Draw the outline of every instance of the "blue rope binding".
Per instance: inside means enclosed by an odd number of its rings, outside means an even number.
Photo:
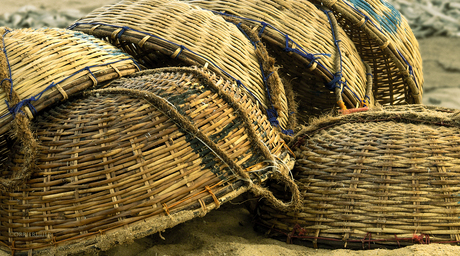
[[[144,31],[137,30],[126,26],[120,26],[96,22],[92,23],[79,23],[77,22],[68,27],[68,29],[73,29],[79,25],[100,25],[117,28],[122,28],[122,30],[118,33],[117,37],[120,38],[122,33],[129,30],[150,36],[163,41],[181,48],[180,52],[174,57],[176,57],[185,50],[196,56],[201,58],[215,67],[224,74],[234,80],[238,87],[242,86],[261,106],[262,104],[258,98],[238,79],[234,77],[227,72],[216,64],[206,57],[189,49],[186,46],[178,44],[174,42],[167,40],[156,35],[151,34]],[[279,126],[278,118],[278,114],[274,108],[266,110],[268,119],[273,126]],[[271,97],[269,93],[268,86],[266,85],[266,81],[271,74],[266,77],[262,69],[262,74],[264,78],[264,82],[268,92],[271,104]],[[240,24],[236,25],[244,34],[248,38],[252,45],[256,48],[256,43],[249,39],[248,35],[241,29]],[[288,135],[293,134],[293,130],[282,130],[283,133]],[[327,54],[321,54],[324,55],[329,55]]]
[[[65,78],[56,83],[53,82],[47,86],[44,90],[37,94],[26,99],[22,100],[13,106],[10,107],[9,103],[6,99],[5,102],[9,112],[2,116],[0,118],[1,119],[11,114],[15,118],[17,113],[25,113],[21,109],[24,105],[31,109],[33,114],[38,113],[32,103],[34,101],[38,101],[45,92],[50,89],[72,77],[84,71],[88,71],[91,76],[97,80],[97,78],[91,70],[91,68],[102,66],[105,66],[124,61],[131,60],[140,71],[141,69],[135,60],[131,58],[127,58],[125,59],[119,60],[108,63],[101,64],[89,66],[87,66],[77,71]],[[9,72],[9,77],[11,77],[7,79],[3,79],[0,83],[0,87],[4,81],[9,81],[11,85],[10,90],[10,98],[12,97],[13,89],[13,84],[11,68],[9,62],[4,39],[6,34],[12,31],[9,30],[6,30],[6,31],[3,35],[2,42],[3,48],[2,50],[5,55]],[[129,28],[127,28],[127,26],[125,30]]]

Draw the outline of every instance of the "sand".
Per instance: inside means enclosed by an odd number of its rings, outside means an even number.
[[[136,240],[130,244],[117,246],[108,251],[99,253],[99,255],[121,256],[142,255],[244,255],[266,256],[277,255],[320,255],[368,255],[372,256],[397,255],[415,255],[420,256],[427,255],[460,255],[460,247],[456,246],[435,244],[425,245],[415,245],[403,248],[392,250],[377,249],[356,251],[344,249],[335,250],[315,249],[297,245],[288,244],[284,242],[268,238],[261,234],[254,231],[252,214],[239,202],[243,199],[239,198],[233,202],[229,203],[201,218],[197,218],[165,231],[161,235],[157,234]],[[439,37],[423,39],[419,41],[424,62],[424,76],[425,80],[423,100],[424,104],[456,108],[460,109],[460,61],[458,57],[460,53],[460,38],[452,38]],[[31,4],[49,10],[79,9],[84,12],[88,12],[102,5],[116,2],[116,0],[94,0],[90,1],[78,0],[2,0],[0,14],[7,12],[13,12],[22,6]]]

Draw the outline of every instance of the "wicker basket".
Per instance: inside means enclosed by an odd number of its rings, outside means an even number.
[[[332,14],[330,18],[321,10],[308,1],[288,0],[181,0],[211,10],[225,17],[229,17],[249,26],[260,35],[279,65],[283,67],[280,71],[284,78],[292,83],[298,102],[298,119],[306,123],[312,115],[318,115],[328,112],[339,104],[342,109],[359,107],[373,105],[372,95],[367,94],[368,82],[373,80],[366,75],[367,70],[353,43],[347,36],[343,29],[335,25],[335,19]]]
[[[116,243],[121,243],[163,230],[195,217],[202,215],[248,190],[260,195],[266,192],[259,184],[267,178],[287,180],[287,173],[293,165],[293,159],[289,149],[255,104],[230,82],[202,71],[190,68],[168,68],[141,73],[135,77],[118,80],[106,88],[87,92],[86,97],[71,100],[40,115],[33,122],[40,145],[37,158],[37,169],[25,187],[12,191],[1,191],[0,225],[0,245],[3,250],[14,252],[34,252],[38,254],[61,253],[74,253],[94,249],[106,250]],[[13,144],[15,155],[11,162],[13,173],[16,165],[26,160]]]
[[[130,56],[103,41],[79,32],[61,29],[23,29],[13,30],[3,27],[0,31],[0,41],[2,52],[0,56],[0,78],[2,82],[0,94],[0,135],[11,129],[10,123],[18,112],[26,113],[30,119],[39,111],[61,100],[65,100],[71,95],[90,87],[112,79],[134,73],[138,70],[138,66]]]
[[[423,91],[423,84],[422,59],[420,54],[419,45],[406,19],[390,4],[384,0],[311,0],[312,2],[321,3],[333,11],[336,16],[340,26],[344,28],[350,38],[354,43],[362,58],[366,62],[372,67],[374,78],[373,93],[375,101],[383,105],[392,105],[412,103],[421,103]]]
[[[460,111],[451,109],[433,108],[413,105],[393,107],[340,117],[326,117],[303,129],[292,142],[297,158],[293,174],[303,197],[303,209],[299,212],[282,213],[263,203],[259,206],[259,214],[258,226],[271,234],[316,247],[379,248],[390,248],[417,243],[460,243],[460,136]],[[284,187],[274,184],[271,188],[275,195],[285,195]]]
[[[246,89],[248,94],[254,95],[264,109],[272,109],[272,103],[277,112],[275,118],[279,115],[279,123],[284,130],[288,128],[289,109],[283,86],[279,86],[276,92],[267,92],[268,88],[265,84],[264,78],[269,72],[261,69],[261,61],[253,45],[238,28],[217,15],[186,3],[168,0],[125,0],[113,5],[108,5],[95,10],[72,25],[71,29],[81,31],[105,39],[133,56],[143,64],[150,68],[184,65],[208,66],[213,72],[230,77]],[[274,103],[270,98],[274,98]]]

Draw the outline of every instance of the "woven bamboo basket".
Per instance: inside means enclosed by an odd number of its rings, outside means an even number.
[[[392,105],[412,103],[421,103],[423,92],[423,82],[422,59],[420,54],[419,45],[406,19],[389,3],[384,0],[312,0],[312,2],[321,3],[334,12],[340,25],[354,43],[363,60],[372,66],[374,79],[373,92],[375,101],[383,105]]]
[[[280,72],[286,80],[290,81],[296,94],[298,105],[298,119],[306,123],[311,116],[329,112],[338,105],[343,109],[373,105],[373,96],[367,93],[368,82],[372,82],[372,78],[367,75],[368,71],[353,43],[348,37],[343,29],[336,25],[335,16],[329,17],[321,10],[308,1],[288,0],[249,0],[245,1],[233,0],[181,0],[212,11],[226,18],[231,18],[234,23],[240,22],[249,26],[258,34],[281,66]]]
[[[141,73],[131,78],[123,78],[104,88],[87,92],[85,97],[70,100],[39,115],[34,121],[35,132],[40,143],[37,154],[36,169],[24,187],[11,191],[0,191],[1,206],[0,247],[5,251],[43,254],[87,252],[91,250],[105,250],[117,243],[122,243],[157,232],[202,215],[248,190],[260,195],[271,196],[260,184],[266,179],[279,179],[291,185],[294,192],[298,190],[287,174],[293,166],[293,159],[289,149],[255,104],[232,83],[209,73],[191,68],[166,68]],[[9,163],[13,172],[25,159],[20,149],[12,145],[16,153]],[[272,201],[288,209],[300,202],[298,194],[291,203]]]
[[[204,66],[221,76],[226,75],[247,90],[248,94],[253,95],[264,109],[273,109],[272,104],[276,112],[273,116],[278,119],[279,123],[283,129],[292,128],[288,126],[289,108],[284,89],[277,74],[273,75],[273,79],[278,80],[276,89],[267,87],[263,78],[271,72],[261,68],[261,56],[251,43],[237,27],[211,12],[183,2],[167,0],[126,0],[115,4],[105,6],[95,10],[72,25],[71,29],[81,31],[107,40],[114,45],[132,55],[143,64],[150,68],[156,68],[169,66],[188,65]]]
[[[460,110],[411,105],[390,107],[383,109],[337,117],[325,117],[305,128],[297,135],[292,144],[297,158],[293,174],[303,198],[303,209],[298,212],[283,213],[263,203],[259,207],[258,227],[271,234],[290,241],[323,248],[390,248],[419,243],[460,243],[460,135]],[[278,197],[286,193],[284,187],[275,184],[270,187]]]
[[[11,129],[10,123],[18,112],[26,113],[31,120],[34,114],[51,105],[67,98],[75,93],[109,80],[136,72],[139,68],[132,57],[101,40],[79,32],[61,29],[23,29],[11,30],[2,26],[0,30],[0,41],[2,52],[0,56],[0,79],[2,88],[0,94],[0,135]]]

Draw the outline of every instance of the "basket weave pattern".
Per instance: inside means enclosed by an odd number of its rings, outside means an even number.
[[[116,4],[103,7],[95,10],[78,21],[72,29],[77,30],[103,38],[132,55],[149,68],[155,68],[176,65],[181,61],[191,65],[208,66],[208,68],[221,75],[228,75],[241,83],[259,102],[264,109],[270,106],[259,62],[256,56],[254,47],[238,28],[221,17],[192,5],[183,2],[162,0],[147,0],[135,1],[125,0]],[[288,104],[283,87],[281,93],[275,96],[280,98],[279,121],[283,128],[287,128],[288,112]],[[123,26],[131,29],[124,30]]]
[[[382,245],[395,246],[421,242],[447,242],[454,243],[460,241],[459,201],[460,189],[458,185],[460,180],[460,127],[457,114],[448,109],[432,109],[424,107],[417,107],[413,110],[407,108],[394,108],[362,114],[354,114],[350,116],[324,119],[305,129],[297,136],[295,151],[297,159],[293,173],[303,197],[303,208],[300,212],[282,213],[262,204],[260,208],[260,223],[267,227],[279,230],[293,238],[312,242],[314,246],[332,244],[336,247],[364,246],[361,242],[369,240],[373,249]],[[272,186],[278,195],[285,193],[283,186]]]
[[[240,194],[247,190],[247,183],[235,171],[235,164],[248,171],[261,170],[250,174],[255,183],[270,177],[271,168],[267,168],[265,148],[257,148],[259,138],[272,155],[269,159],[283,161],[279,167],[290,161],[287,147],[254,103],[228,81],[213,76],[213,80],[240,102],[240,108],[224,100],[195,74],[194,70],[163,69],[149,73],[142,73],[133,78],[120,80],[105,89],[90,92],[86,97],[69,101],[38,116],[34,122],[37,137],[40,142],[37,164],[39,168],[27,183],[27,187],[13,192],[0,192],[0,197],[3,207],[0,211],[3,224],[0,228],[2,245],[20,251],[31,249],[48,249],[52,243],[58,246],[52,250],[66,250],[64,245],[70,245],[90,239],[96,244],[100,229],[106,231],[128,228],[145,219],[152,221],[166,215],[174,216],[183,210],[191,210],[203,214],[223,203],[230,194]],[[171,113],[175,110],[182,115],[226,155],[221,154],[204,141],[202,136],[183,127]],[[152,92],[165,100],[166,111],[145,98]],[[254,123],[249,124],[259,137],[252,139],[241,117],[247,114]],[[24,159],[18,153],[12,161],[14,171],[14,164],[20,164]],[[152,233],[160,231],[168,227],[157,223],[158,228],[145,232]],[[170,221],[169,228],[179,221]],[[119,236],[115,241],[124,241]],[[72,248],[78,251],[78,246]]]
[[[374,76],[374,96],[376,101],[382,105],[392,105],[412,103],[421,103],[423,91],[423,82],[422,61],[418,43],[405,18],[386,1],[374,0],[359,0],[354,1],[338,0],[316,0],[312,2],[321,3],[334,11],[339,22],[355,45],[363,60],[372,67]]]
[[[271,49],[271,53],[283,67],[280,71],[284,78],[292,82],[299,101],[299,111],[303,121],[308,121],[309,116],[316,115],[327,112],[336,106],[336,100],[333,94],[324,84],[330,82],[339,70],[336,60],[339,54],[333,38],[333,31],[326,15],[309,1],[274,1],[254,0],[244,1],[232,0],[228,1],[216,0],[207,1],[201,0],[182,0],[206,9],[222,12],[240,17],[239,21],[252,27],[260,33],[262,39]],[[353,108],[365,98],[366,92],[366,69],[353,43],[347,36],[343,29],[339,28],[335,32],[340,38],[340,43],[342,58],[341,64],[343,77],[347,82],[347,86],[343,90],[344,100],[349,108]],[[308,57],[318,58],[312,61],[295,52],[287,52],[286,47],[299,50],[304,54],[314,54]],[[289,39],[286,46],[287,34]],[[266,22],[270,25],[261,25]]]
[[[13,79],[13,90],[18,96],[20,100],[35,99],[30,101],[33,107],[28,107],[29,118],[33,118],[33,110],[38,111],[59,101],[67,99],[72,94],[99,83],[136,72],[139,68],[130,56],[103,41],[79,32],[61,29],[23,29],[8,31],[4,27],[0,32],[0,39],[4,44],[7,59],[11,72],[12,77],[5,77],[1,79]],[[7,95],[10,91],[0,90],[0,110],[0,124],[8,124],[13,118],[8,107],[4,102],[8,99]],[[10,125],[1,125],[0,134],[4,133],[10,129]],[[9,107],[13,107],[15,103],[10,102]],[[89,66],[89,70],[81,70]]]

